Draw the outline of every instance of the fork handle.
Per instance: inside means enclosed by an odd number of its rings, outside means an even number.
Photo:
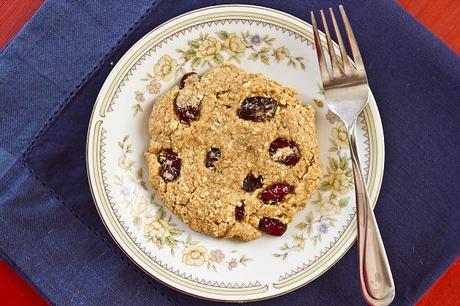
[[[361,288],[364,298],[368,304],[377,306],[384,305],[388,305],[393,301],[395,294],[395,287],[391,271],[376,219],[370,204],[369,197],[362,173],[359,160],[356,142],[355,124],[348,130],[348,138],[350,147],[355,187],[358,225],[358,249],[360,280]]]

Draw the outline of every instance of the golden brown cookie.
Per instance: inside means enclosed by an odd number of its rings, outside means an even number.
[[[148,164],[151,184],[163,203],[194,230],[216,237],[235,238],[247,241],[260,237],[261,231],[274,235],[282,235],[296,212],[302,209],[319,184],[321,176],[315,126],[314,110],[311,106],[302,104],[294,90],[284,87],[260,74],[248,74],[229,63],[222,66],[210,69],[200,77],[195,74],[187,74],[178,85],[174,86],[155,101],[148,125],[150,144],[145,156]]]

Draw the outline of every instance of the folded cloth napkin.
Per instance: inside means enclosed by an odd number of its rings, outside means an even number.
[[[231,2],[202,0],[164,1],[135,0],[131,1],[74,1],[48,0],[0,56],[0,256],[9,262],[53,304],[118,305],[203,305],[208,303],[174,291],[155,281],[136,268],[115,245],[99,219],[88,188],[85,167],[85,145],[87,125],[96,96],[110,70],[128,48],[154,27],[171,18],[196,8]],[[366,64],[369,80],[380,110],[385,132],[386,152],[385,176],[376,213],[394,274],[397,291],[395,305],[413,304],[460,253],[459,228],[460,119],[460,59],[396,4],[389,0],[367,1],[341,0],[348,12]],[[345,257],[323,276],[303,288],[269,301],[273,305],[355,305],[363,303],[359,290],[356,248],[352,248]],[[236,1],[276,8],[304,19],[309,11],[338,6],[339,1],[329,0],[261,1]]]

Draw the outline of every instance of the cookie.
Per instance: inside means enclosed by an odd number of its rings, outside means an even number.
[[[317,189],[321,177],[316,136],[314,108],[299,101],[295,90],[285,87],[261,74],[248,74],[229,63],[219,67],[209,69],[201,77],[193,73],[186,74],[179,83],[156,99],[148,123],[150,142],[145,157],[148,164],[150,183],[164,204],[179,218],[194,230],[216,237],[233,238],[248,241],[260,237],[262,232],[277,236],[282,235],[295,214],[305,206],[312,193]]]

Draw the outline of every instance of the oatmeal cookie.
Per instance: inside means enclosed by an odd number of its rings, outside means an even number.
[[[315,126],[315,113],[311,106],[302,104],[294,89],[284,87],[261,74],[248,74],[229,63],[222,66],[210,69],[200,77],[194,73],[185,74],[180,82],[162,95],[155,101],[148,125],[150,140],[149,147],[145,155],[149,170],[150,183],[164,204],[193,230],[216,237],[235,238],[246,241],[258,238],[262,232],[277,236],[282,235],[295,213],[302,209],[319,184],[321,176]]]

